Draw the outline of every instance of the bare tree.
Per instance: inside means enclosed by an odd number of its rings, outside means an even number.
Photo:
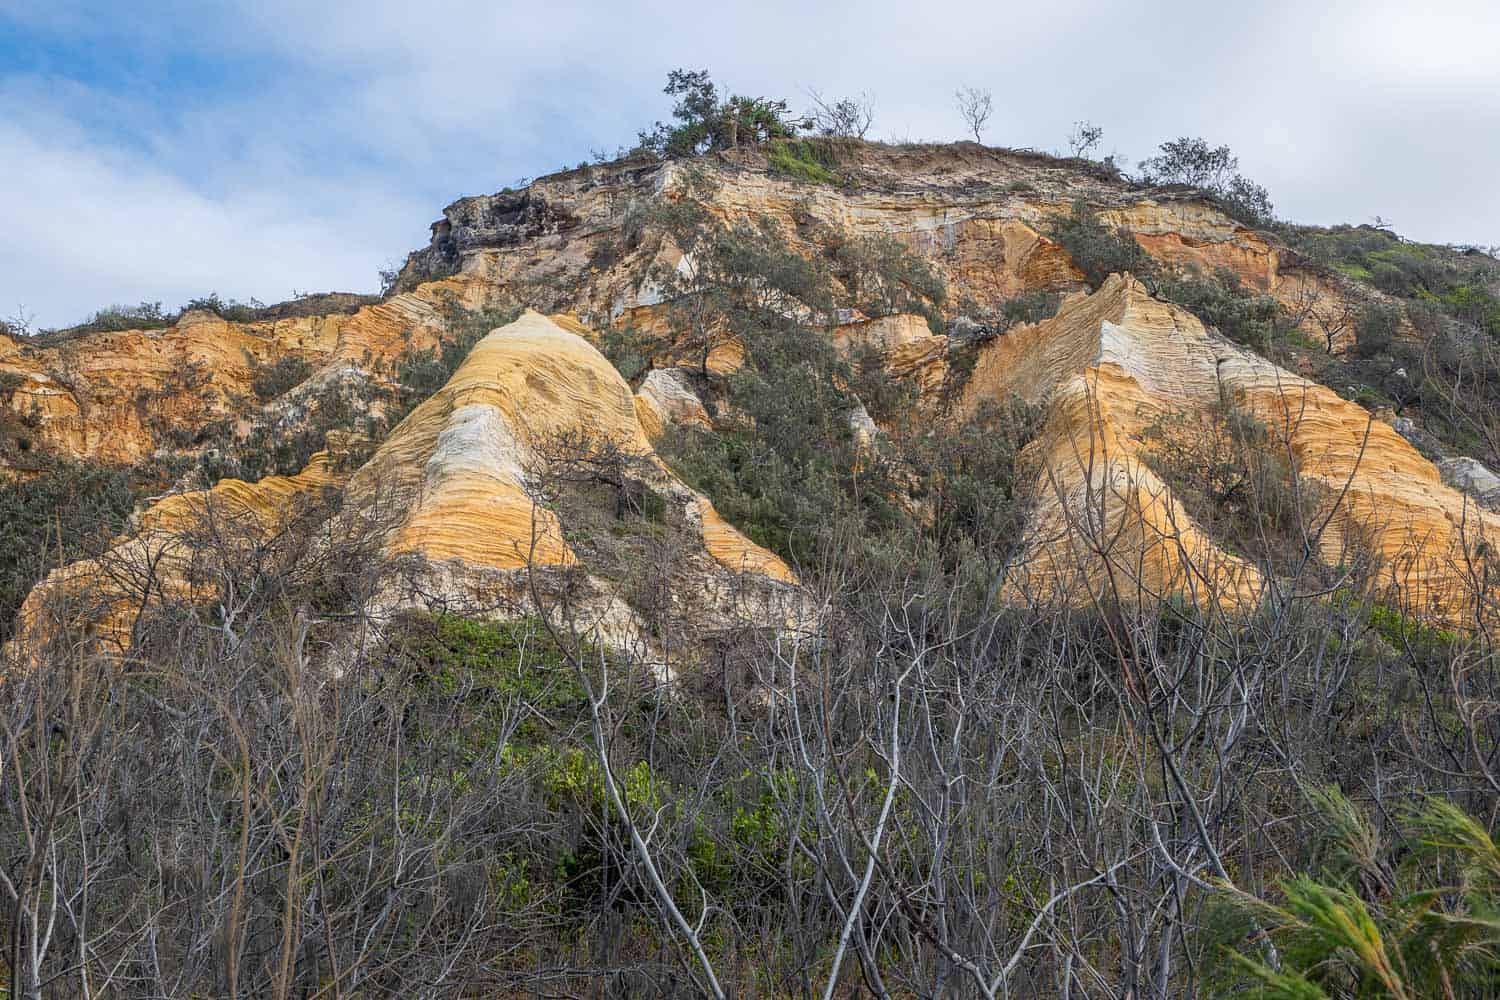
[[[1074,123],[1073,128],[1068,137],[1069,146],[1072,156],[1080,158],[1087,157],[1098,145],[1102,141],[1103,129],[1085,120],[1081,120]]]
[[[864,139],[873,122],[873,100],[868,93],[832,100],[827,99],[817,90],[809,88],[808,95],[814,106],[808,116],[813,128],[819,133],[826,136]]]
[[[991,91],[970,86],[962,86],[955,91],[956,107],[969,130],[973,133],[975,142],[982,142],[982,135],[993,110]]]

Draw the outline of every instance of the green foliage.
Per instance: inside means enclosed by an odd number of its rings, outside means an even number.
[[[1414,649],[1423,653],[1433,652],[1444,647],[1451,648],[1459,642],[1459,635],[1452,630],[1430,626],[1413,616],[1402,613],[1399,609],[1377,604],[1369,609],[1368,621],[1371,628],[1387,642],[1398,649]]]
[[[1357,355],[1364,358],[1372,358],[1388,350],[1395,336],[1399,320],[1399,309],[1376,302],[1365,307],[1356,318],[1354,329]]]
[[[823,247],[832,276],[842,287],[841,303],[870,316],[884,316],[899,313],[918,313],[927,316],[930,327],[941,323],[940,310],[947,298],[947,288],[941,276],[931,264],[899,240],[887,235],[852,237],[845,232],[824,228],[813,233],[816,243]]]
[[[1039,289],[1035,289],[1005,300],[1000,307],[1000,315],[1004,328],[1024,324],[1038,323],[1055,315],[1061,302],[1062,295],[1058,292]]]
[[[872,346],[864,345],[851,352],[848,361],[849,369],[848,388],[860,402],[876,424],[886,424],[898,418],[915,404],[920,394],[920,388],[912,377],[896,378],[886,369],[884,353]]]
[[[1290,227],[1283,234],[1295,248],[1314,261],[1411,303],[1428,303],[1465,324],[1500,339],[1500,260],[1478,249],[1409,242],[1382,227],[1365,225],[1326,228]]]
[[[770,166],[774,171],[808,183],[834,185],[840,184],[843,178],[833,169],[836,164],[832,144],[812,140],[778,140],[770,145],[768,155]]]
[[[118,468],[53,458],[48,459],[33,478],[0,480],[0,641],[10,637],[17,610],[34,585],[52,568],[94,553],[123,528],[137,498],[128,471]]]
[[[1111,273],[1145,273],[1149,268],[1149,258],[1131,234],[1123,228],[1111,229],[1103,224],[1084,201],[1077,200],[1068,215],[1054,218],[1047,227],[1047,234],[1067,251],[1073,261],[1083,273],[1091,288],[1097,289]]]
[[[1410,998],[1433,996],[1491,997],[1500,994],[1500,853],[1486,827],[1447,800],[1431,799],[1407,816],[1400,851],[1385,846],[1361,811],[1332,787],[1310,795],[1310,804],[1323,819],[1326,839],[1339,843],[1332,867],[1282,881],[1279,903],[1242,897],[1238,905],[1269,930],[1276,954],[1243,946],[1229,953],[1234,966],[1244,978],[1227,977],[1221,995],[1239,995],[1248,986],[1256,996],[1271,998],[1347,997]]]
[[[238,322],[250,322],[255,320],[260,310],[265,308],[264,304],[253,298],[247,303],[232,299],[222,299],[216,291],[205,297],[194,298],[184,305],[182,312],[197,310],[210,311],[229,321]]]
[[[1044,413],[1041,407],[1014,399],[985,405],[972,417],[942,436],[917,436],[908,446],[904,456],[917,477],[912,498],[927,505],[931,517],[926,529],[949,568],[955,570],[962,559],[1005,559],[1021,533],[1033,483],[1021,470],[1020,452],[1040,431]]]
[[[1292,327],[1278,301],[1272,296],[1253,292],[1243,287],[1234,274],[1226,269],[1220,269],[1212,277],[1196,272],[1169,272],[1158,275],[1155,288],[1158,295],[1187,309],[1208,325],[1231,339],[1265,353],[1278,338],[1286,335]]]
[[[1161,185],[1180,184],[1198,188],[1206,192],[1231,216],[1250,225],[1269,225],[1274,221],[1273,208],[1266,189],[1238,173],[1238,160],[1227,146],[1211,147],[1201,137],[1182,137],[1161,144],[1158,155],[1141,162],[1142,179],[1148,183]]]
[[[252,388],[257,398],[264,403],[276,398],[305,381],[312,372],[312,366],[301,358],[291,355],[280,357],[272,366],[262,367],[255,359],[251,359],[255,374],[252,383]]]
[[[794,136],[800,125],[787,117],[788,105],[785,100],[737,95],[722,98],[706,70],[691,71],[676,69],[669,73],[664,93],[677,99],[672,114],[676,124],[657,122],[653,128],[639,133],[639,147],[661,158],[676,159],[734,147],[739,144],[755,144]]]
[[[476,753],[490,750],[515,721],[515,737],[531,743],[544,739],[552,732],[570,725],[584,712],[584,694],[571,667],[545,627],[534,619],[490,622],[448,614],[425,615],[413,613],[401,616],[389,631],[386,646],[388,660],[405,683],[446,696],[461,696],[467,717],[464,724]]]
[[[73,333],[110,332],[137,329],[157,329],[169,326],[176,320],[175,315],[170,315],[164,311],[160,302],[143,302],[135,306],[114,305],[98,311],[82,324],[68,331]]]
[[[606,327],[600,338],[599,349],[627,382],[635,384],[637,379],[648,373],[653,366],[653,358],[668,346],[658,337],[645,333],[630,325]]]

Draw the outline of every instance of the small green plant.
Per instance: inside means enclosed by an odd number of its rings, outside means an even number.
[[[1386,352],[1393,342],[1399,321],[1399,312],[1396,308],[1381,304],[1372,304],[1362,309],[1355,322],[1356,353],[1363,358],[1370,358]]]
[[[811,140],[780,140],[770,144],[768,156],[770,166],[776,172],[808,183],[834,185],[841,183],[842,179],[833,168],[836,163],[830,143]]]
[[[1338,996],[1414,1000],[1421,997],[1494,997],[1500,980],[1500,852],[1484,825],[1448,801],[1432,797],[1406,814],[1399,836],[1400,849],[1386,845],[1376,825],[1335,787],[1311,792],[1309,798],[1326,842],[1321,869],[1282,881],[1279,901],[1269,901],[1236,892],[1232,897],[1239,912],[1266,931],[1227,953],[1232,965],[1221,974],[1217,995],[1253,995],[1280,1000],[1329,1000]]]

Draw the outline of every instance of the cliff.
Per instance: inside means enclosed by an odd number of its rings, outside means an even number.
[[[826,333],[843,356],[873,351],[890,379],[915,386],[914,410],[938,436],[988,403],[1017,398],[1046,409],[1041,433],[1024,454],[1035,500],[1003,593],[1082,603],[1212,594],[1246,608],[1265,598],[1277,575],[1195,518],[1153,459],[1153,432],[1166,418],[1204,420],[1228,405],[1254,415],[1328,507],[1315,535],[1320,560],[1339,566],[1356,545],[1382,556],[1382,571],[1407,604],[1442,620],[1462,620],[1476,597],[1467,566],[1499,521],[1456,490],[1390,425],[1326,387],[1210,330],[1190,311],[1159,299],[1136,277],[1116,273],[1094,292],[1051,226],[1080,202],[1164,267],[1228,275],[1243,289],[1273,297],[1305,332],[1339,350],[1353,339],[1353,324],[1330,325],[1380,294],[1303,260],[1274,236],[1239,223],[1194,192],[1141,187],[1084,162],[976,147],[846,147],[838,185],[810,185],[775,173],[760,149],[741,149],[690,163],[623,162],[543,177],[525,189],[455,201],[433,227],[431,244],[409,258],[400,293],[352,312],[235,322],[191,312],[164,330],[85,334],[50,342],[0,341],[11,474],[31,474],[38,454],[170,467],[203,454],[211,429],[232,441],[259,425],[292,427],[313,388],[339,378],[392,387],[399,360],[440,348],[452,312],[519,306],[534,310],[480,338],[447,380],[348,469],[322,452],[298,474],[176,492],[148,507],[104,558],[59,569],[26,605],[27,622],[87,579],[116,639],[128,634],[128,596],[96,583],[104,566],[153,554],[163,593],[192,598],[183,542],[212,510],[259,538],[273,536],[300,499],[334,492],[342,516],[375,524],[382,558],[407,574],[387,581],[376,604],[389,611],[417,592],[476,603],[479,580],[505,591],[510,614],[529,600],[517,576],[529,568],[585,573],[601,620],[640,637],[651,630],[612,584],[597,543],[579,540],[565,499],[547,492],[561,443],[611,457],[610,489],[657,497],[690,553],[674,571],[673,599],[706,622],[729,622],[731,578],[754,578],[773,590],[798,584],[786,562],[733,527],[657,455],[653,445],[672,428],[716,429],[742,422],[713,387],[746,362],[747,340],[735,329],[716,329],[705,372],[672,312],[703,262],[661,230],[657,212],[697,197],[713,221],[763,226],[808,260],[834,260],[837,292],[851,292],[856,279],[837,270],[840,249],[860,240],[883,239],[926,262],[945,294],[886,311],[843,308]],[[1033,291],[1066,296],[1054,317],[972,335],[973,316],[994,314]],[[599,349],[623,334],[655,338],[628,382]],[[305,365],[305,378],[267,393],[261,375],[287,360]],[[751,619],[786,623],[786,609],[761,602]],[[867,438],[881,433],[867,414],[851,417]]]

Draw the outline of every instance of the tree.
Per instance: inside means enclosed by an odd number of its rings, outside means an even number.
[[[1089,153],[1097,147],[1102,138],[1103,129],[1085,120],[1076,121],[1068,138],[1069,146],[1073,156],[1077,158],[1087,157]]]
[[[1252,224],[1263,225],[1273,220],[1273,207],[1266,189],[1238,173],[1238,159],[1226,145],[1211,148],[1202,137],[1182,137],[1161,144],[1159,154],[1141,162],[1141,178],[1147,183],[1157,185],[1180,184],[1202,189],[1214,197],[1235,217]]]
[[[864,139],[873,120],[873,103],[871,97],[866,93],[830,101],[825,99],[817,90],[810,89],[808,93],[814,106],[808,117],[814,130],[823,136]]]
[[[962,118],[973,135],[976,142],[982,142],[982,134],[993,111],[991,91],[964,85],[955,91],[956,106]]]
[[[677,99],[672,112],[676,124],[657,122],[653,128],[639,132],[639,146],[663,158],[681,158],[734,147],[740,144],[758,143],[794,136],[803,123],[788,118],[787,100],[734,95],[722,99],[707,70],[691,71],[676,69],[670,72],[664,93]]]
[[[1374,302],[1361,310],[1354,322],[1355,348],[1360,357],[1371,358],[1385,351],[1390,347],[1399,326],[1400,314],[1397,307]]]

